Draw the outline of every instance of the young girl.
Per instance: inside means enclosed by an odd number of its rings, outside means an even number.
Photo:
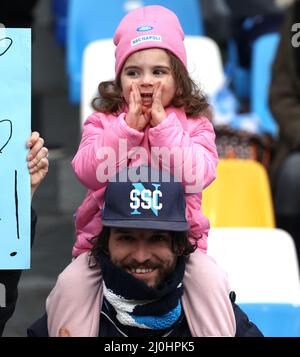
[[[115,81],[100,83],[99,88],[100,98],[96,98],[93,103],[97,112],[90,116],[85,123],[82,140],[78,151],[72,163],[75,172],[79,179],[89,190],[83,203],[77,211],[76,218],[77,239],[73,251],[74,257],[92,248],[92,239],[97,236],[101,230],[101,210],[108,177],[111,177],[125,165],[153,164],[154,161],[181,178],[186,191],[186,213],[190,228],[190,237],[202,251],[206,252],[209,221],[201,212],[202,190],[214,180],[216,174],[217,156],[214,131],[211,123],[203,114],[209,112],[209,106],[204,97],[189,76],[187,69],[187,63],[183,31],[176,15],[169,10],[160,6],[148,6],[129,13],[119,24],[114,37],[114,42],[116,46]],[[155,152],[153,148],[176,152],[176,158],[170,159],[168,169],[165,163]],[[116,160],[108,164],[105,155],[113,152]],[[149,155],[139,155],[141,149]]]
[[[186,64],[186,54],[183,41],[184,35],[179,22],[175,14],[160,6],[149,6],[133,11],[124,17],[117,29],[114,38],[116,49],[116,81],[101,83],[99,87],[100,98],[94,102],[97,112],[90,116],[85,123],[82,140],[78,152],[73,161],[73,167],[79,179],[89,190],[83,203],[76,213],[77,239],[72,253],[76,258],[60,276],[56,285],[47,299],[48,327],[50,335],[57,336],[61,327],[69,328],[71,336],[81,336],[83,326],[89,321],[94,327],[92,335],[98,335],[99,319],[101,307],[100,296],[93,293],[102,290],[100,270],[90,269],[90,250],[102,230],[101,216],[107,180],[126,166],[137,166],[156,163],[176,177],[181,175],[186,197],[186,216],[190,227],[189,238],[200,247],[190,257],[185,267],[184,280],[185,299],[183,303],[186,317],[193,317],[197,322],[191,329],[192,336],[234,336],[236,329],[235,317],[229,295],[230,291],[226,276],[206,253],[209,222],[201,211],[201,189],[207,186],[215,177],[215,170],[218,159],[214,140],[215,136],[211,122],[202,114],[208,110],[208,104],[188,75]],[[156,153],[160,150],[170,153],[175,148],[176,157],[171,158],[169,167]],[[142,208],[149,207],[149,200],[141,204]],[[154,159],[148,154],[154,152]],[[159,204],[153,200],[151,204]],[[80,289],[72,289],[80,285]]]

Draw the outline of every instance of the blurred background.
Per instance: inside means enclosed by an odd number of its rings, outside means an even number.
[[[284,16],[292,0],[239,0],[159,1],[117,0],[110,2],[99,0],[0,0],[0,22],[7,27],[32,27],[32,129],[40,132],[50,152],[50,171],[36,194],[33,205],[38,215],[38,222],[35,242],[32,251],[32,268],[22,274],[16,311],[6,327],[3,336],[25,336],[27,327],[44,313],[45,300],[56,280],[57,276],[71,260],[71,251],[74,239],[74,213],[85,195],[85,190],[74,176],[70,163],[77,150],[80,140],[82,123],[91,111],[90,102],[97,90],[97,84],[113,75],[112,51],[107,54],[100,40],[112,38],[115,28],[122,17],[128,12],[140,6],[152,4],[162,4],[176,12],[188,37],[193,36],[204,38],[199,44],[190,46],[187,38],[188,59],[190,57],[189,69],[208,96],[214,110],[214,124],[217,136],[216,140],[220,157],[225,162],[220,165],[220,186],[222,175],[236,175],[231,166],[228,170],[224,165],[232,164],[231,160],[255,161],[263,172],[264,196],[242,185],[243,192],[248,189],[255,206],[250,215],[251,221],[244,222],[245,215],[249,219],[249,211],[243,210],[247,205],[241,193],[242,209],[236,209],[235,222],[223,215],[226,210],[217,203],[223,192],[229,190],[225,186],[215,187],[213,192],[207,192],[203,206],[204,211],[211,219],[212,228],[237,227],[276,229],[276,212],[274,211],[271,186],[268,176],[274,146],[277,139],[278,127],[268,108],[268,90],[270,82],[271,69],[279,39],[279,33]],[[257,39],[269,34],[273,38],[263,45],[263,56],[257,49]],[[222,219],[218,221],[217,206],[223,212]],[[296,249],[292,242],[293,256],[297,262]],[[251,174],[251,168],[246,168],[246,178]],[[259,174],[254,174],[252,182],[258,179]],[[263,207],[263,212],[258,211],[257,206]],[[257,217],[252,216],[253,211],[257,211]],[[283,298],[282,303],[290,302]],[[255,188],[262,183],[257,182]],[[299,289],[299,282],[295,288]]]

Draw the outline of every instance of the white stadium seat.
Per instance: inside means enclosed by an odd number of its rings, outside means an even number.
[[[237,303],[279,303],[300,304],[300,292],[299,269],[295,246],[292,237],[286,232],[280,229],[264,228],[211,228],[208,240],[208,252],[228,274],[232,289],[236,292],[237,298]]]

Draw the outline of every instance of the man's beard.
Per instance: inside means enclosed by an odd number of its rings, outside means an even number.
[[[135,278],[142,281],[148,285],[148,287],[154,288],[158,288],[162,286],[167,278],[175,269],[177,260],[174,261],[172,265],[166,266],[162,263],[147,262],[143,264],[141,264],[135,261],[112,262],[117,266],[131,275]],[[137,274],[141,276],[139,278],[131,271],[139,268],[148,269],[154,269],[148,280],[147,278],[143,279],[143,274]]]

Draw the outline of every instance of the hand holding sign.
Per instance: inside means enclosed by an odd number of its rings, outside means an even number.
[[[42,181],[46,175],[48,171],[49,164],[48,159],[48,149],[44,145],[44,140],[40,136],[38,132],[33,132],[27,143],[27,147],[30,149],[28,156],[27,155],[28,166],[30,174],[31,192],[32,197],[35,191]]]

